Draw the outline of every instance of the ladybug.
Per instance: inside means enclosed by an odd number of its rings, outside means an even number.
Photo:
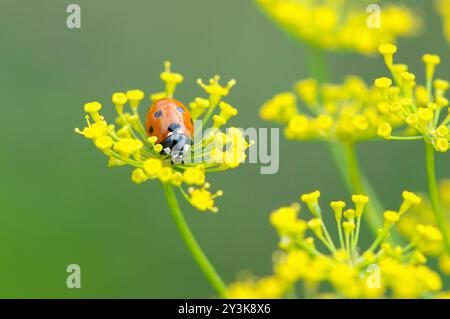
[[[188,109],[179,101],[171,98],[165,98],[154,102],[152,106],[149,109],[146,116],[146,129],[149,136],[157,136],[157,143],[161,144],[163,147],[161,154],[170,155],[172,163],[183,163],[183,158],[190,148],[192,144],[192,139],[194,131],[193,122]]]

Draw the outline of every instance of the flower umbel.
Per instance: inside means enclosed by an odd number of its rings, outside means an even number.
[[[229,295],[233,298],[266,298],[301,297],[312,298],[321,297],[344,298],[379,298],[383,297],[406,298],[416,298],[437,293],[442,289],[442,283],[438,274],[425,265],[426,259],[421,250],[424,244],[441,241],[440,232],[435,227],[427,225],[417,225],[415,232],[416,236],[407,246],[392,246],[387,240],[393,228],[408,210],[420,204],[420,197],[410,192],[403,192],[404,199],[398,211],[385,211],[384,216],[384,226],[378,230],[378,235],[368,248],[362,249],[359,245],[360,222],[369,198],[363,195],[352,195],[352,208],[345,209],[346,203],[342,201],[334,201],[330,203],[331,210],[322,210],[318,202],[320,193],[317,191],[300,197],[307,205],[313,218],[308,221],[299,217],[300,205],[295,204],[277,209],[271,214],[270,221],[280,237],[279,251],[274,254],[274,274],[260,279],[249,277],[229,285]],[[338,240],[333,239],[322,216],[329,214],[333,216],[337,226]],[[379,278],[374,275],[373,269],[378,270]],[[332,287],[331,291],[324,287]]]
[[[401,120],[389,112],[386,104],[375,87],[368,87],[363,80],[355,76],[349,76],[340,84],[319,84],[313,78],[297,82],[294,86],[296,94],[287,92],[276,95],[262,106],[260,110],[260,115],[262,119],[286,125],[285,134],[288,139],[301,140],[337,140],[342,142],[351,143],[376,138],[378,127],[383,123],[388,123],[389,127],[401,125]],[[301,111],[297,104],[297,96],[303,103],[305,111]]]
[[[191,152],[182,155],[181,160],[173,161],[172,152],[166,152],[162,146],[171,135],[187,133],[184,131],[176,132],[171,123],[166,123],[168,132],[149,136],[153,131],[153,124],[162,124],[162,119],[149,125],[148,136],[139,113],[139,107],[145,95],[142,90],[130,90],[126,92],[116,92],[111,96],[117,115],[115,123],[108,122],[101,113],[102,105],[97,101],[84,104],[87,126],[82,129],[75,128],[76,132],[91,140],[109,159],[109,167],[128,165],[135,167],[131,174],[131,180],[137,184],[157,179],[161,182],[173,219],[188,249],[207,279],[220,297],[227,297],[226,286],[202,250],[188,226],[180,208],[173,187],[178,188],[185,199],[193,206],[201,211],[218,212],[214,199],[222,195],[222,190],[211,194],[210,185],[206,180],[207,173],[226,170],[238,166],[245,158],[245,151],[250,145],[245,139],[242,132],[235,128],[230,128],[224,133],[219,130],[236,114],[238,110],[222,100],[235,84],[235,80],[231,80],[225,85],[219,84],[220,77],[216,75],[206,84],[200,79],[196,81],[207,94],[206,98],[196,97],[189,105],[193,119],[202,121],[195,131],[189,127],[189,136],[181,135],[187,139],[193,137],[194,144],[190,148]],[[162,100],[173,100],[176,88],[184,79],[182,75],[171,71],[170,62],[164,62],[164,70],[159,76],[165,84],[165,91],[151,94],[153,120],[163,116],[161,109],[153,109]],[[215,123],[204,137],[202,129],[212,116]],[[186,110],[182,103],[175,101],[177,113],[183,114]],[[172,146],[177,143],[173,138],[168,149],[172,150]],[[171,114],[166,118],[177,117],[180,114]],[[128,102],[129,110],[124,109]],[[176,122],[178,129],[181,124]],[[220,112],[215,112],[219,108]]]
[[[379,46],[379,51],[384,57],[386,65],[391,73],[393,80],[383,77],[375,80],[375,84],[383,98],[387,111],[401,120],[402,125],[394,127],[388,121],[379,125],[378,134],[385,139],[396,140],[412,140],[423,139],[439,152],[448,152],[450,135],[449,130],[450,121],[449,102],[445,96],[449,87],[449,81],[434,78],[436,66],[440,64],[440,59],[438,55],[426,54],[422,57],[425,65],[425,71],[426,81],[424,85],[417,85],[415,74],[409,72],[407,65],[394,63],[394,55],[397,50],[396,46],[389,44]]]
[[[418,235],[416,231],[416,225],[421,224],[431,224],[435,226],[436,222],[430,200],[423,195],[424,199],[419,205],[415,205],[411,210],[411,214],[409,214],[400,220],[398,227],[399,231],[410,240],[416,239]],[[424,254],[432,256],[440,256],[440,264],[442,272],[448,275],[450,274],[450,265],[447,261],[449,257],[445,250],[444,245],[442,241],[426,242],[421,248]],[[438,185],[440,202],[444,214],[447,218],[445,221],[445,226],[448,231],[450,231],[450,221],[448,217],[450,214],[450,180],[444,178]]]
[[[136,183],[142,183],[150,180],[157,179],[164,183],[169,183],[178,188],[189,203],[201,211],[218,212],[215,203],[215,198],[222,195],[222,190],[211,194],[210,185],[206,181],[206,173],[226,170],[237,166],[246,158],[245,151],[249,146],[241,131],[235,128],[229,128],[224,134],[220,130],[231,118],[237,114],[237,109],[222,101],[222,97],[227,96],[235,81],[231,80],[224,86],[219,83],[220,77],[215,75],[206,85],[199,79],[198,84],[207,92],[207,98],[196,97],[189,105],[194,119],[202,119],[204,125],[212,115],[214,119],[214,125],[206,136],[202,136],[202,127],[197,128],[196,135],[201,135],[202,139],[192,146],[193,150],[182,163],[171,163],[170,157],[166,155],[161,155],[162,145],[156,143],[156,137],[147,135],[139,113],[140,106],[145,94],[140,90],[130,90],[126,92],[117,92],[112,95],[112,101],[115,106],[117,117],[114,124],[110,122],[101,114],[102,104],[96,101],[85,104],[87,126],[81,130],[77,128],[76,132],[93,141],[95,146],[103,152],[109,159],[109,167],[127,165],[133,166],[134,170],[131,175],[131,180]],[[165,70],[159,75],[165,84],[165,91],[151,94],[150,98],[154,102],[164,98],[173,98],[177,85],[183,81],[183,75],[171,71],[169,62],[165,62]],[[124,109],[128,102],[130,110]],[[184,190],[187,185],[190,190]],[[194,143],[198,140],[194,138]]]
[[[393,42],[399,37],[412,36],[421,27],[420,19],[408,7],[392,4],[383,6],[379,21],[368,21],[367,6],[374,1],[350,0],[257,0],[258,5],[278,24],[291,34],[305,42],[322,48],[336,50],[350,50],[365,54],[374,53],[379,45],[386,42]],[[367,24],[373,22],[373,27]]]

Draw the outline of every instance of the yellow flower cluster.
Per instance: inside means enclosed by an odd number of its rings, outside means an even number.
[[[436,6],[437,12],[441,14],[443,19],[444,31],[444,33],[446,37],[448,42],[450,42],[450,0],[436,0]]]
[[[438,293],[442,288],[442,283],[438,274],[426,266],[426,258],[420,250],[423,245],[441,241],[442,237],[438,229],[433,226],[418,224],[415,231],[416,236],[407,246],[392,246],[388,241],[391,230],[407,212],[421,203],[421,198],[408,191],[403,192],[403,201],[398,211],[385,211],[384,216],[384,226],[378,230],[378,235],[369,247],[363,250],[359,247],[359,237],[361,229],[361,217],[369,200],[365,195],[352,195],[353,206],[347,209],[344,201],[334,201],[330,203],[332,218],[336,221],[337,235],[334,241],[325,222],[329,216],[324,216],[319,201],[320,191],[301,195],[301,200],[305,202],[312,216],[309,220],[299,218],[300,204],[295,204],[277,209],[271,214],[270,219],[280,238],[279,249],[274,255],[274,274],[260,279],[249,277],[229,285],[229,293],[232,298],[268,298],[301,297],[312,298],[321,297],[344,298],[379,298],[383,297],[406,298],[415,298]]]
[[[408,66],[404,64],[394,64],[394,55],[397,51],[397,47],[391,44],[385,44],[380,46],[379,50],[384,57],[385,62],[392,75],[393,80],[387,77],[379,78],[375,80],[375,85],[380,91],[389,112],[402,120],[403,124],[398,134],[393,135],[393,129],[389,122],[384,123],[379,126],[378,130],[378,134],[385,139],[402,140],[425,139],[426,142],[431,143],[436,151],[445,152],[449,149],[449,143],[450,135],[449,131],[450,117],[449,101],[445,96],[449,86],[449,82],[445,80],[439,79],[433,80],[436,66],[441,63],[439,56],[426,54],[422,57],[425,64],[425,71],[426,81],[425,85],[417,85],[416,80],[416,75],[408,71]]]
[[[411,213],[404,217],[398,225],[398,229],[404,236],[410,240],[414,240],[417,235],[414,225],[427,223],[428,224],[435,224],[435,218],[431,204],[427,198],[424,198],[424,201],[419,205],[412,208]],[[442,242],[431,242],[421,247],[424,254],[434,256],[439,256],[439,264],[441,271],[447,275],[450,275],[450,256],[446,255],[444,246]],[[445,216],[450,216],[450,180],[447,179],[440,182],[438,186],[441,206]],[[450,220],[448,219],[445,221],[447,229],[450,229]]]
[[[245,151],[249,146],[240,130],[231,127],[225,133],[220,131],[221,127],[226,124],[231,117],[237,115],[237,110],[226,102],[221,101],[222,97],[227,96],[235,81],[231,80],[223,87],[219,82],[219,76],[215,76],[205,85],[199,78],[198,83],[210,97],[206,98],[197,97],[189,105],[194,119],[200,119],[203,114],[202,122],[204,126],[211,116],[215,124],[207,130],[206,136],[201,135],[200,141],[195,144],[197,140],[195,136],[191,154],[187,154],[184,163],[171,163],[171,159],[166,155],[161,155],[162,145],[157,143],[157,136],[147,136],[139,114],[139,106],[144,98],[144,92],[137,90],[132,90],[125,92],[117,92],[112,95],[112,100],[118,115],[114,124],[107,122],[104,116],[100,114],[102,105],[98,102],[85,103],[84,110],[86,114],[87,126],[81,130],[77,128],[76,132],[91,140],[97,148],[103,152],[109,159],[109,167],[130,165],[135,168],[131,175],[131,180],[136,183],[141,183],[148,180],[157,179],[164,183],[170,183],[179,189],[188,202],[201,211],[207,211],[218,212],[215,203],[215,198],[222,195],[222,191],[210,193],[210,184],[206,182],[206,173],[220,171],[236,167],[245,159]],[[150,95],[152,102],[165,98],[173,98],[176,86],[183,81],[183,75],[170,71],[170,62],[165,62],[165,70],[159,75],[165,84],[165,91]],[[126,111],[124,106],[129,103],[130,111]],[[202,134],[198,128],[194,134]],[[221,111],[214,114],[217,109]],[[185,186],[189,187],[186,192]]]
[[[379,16],[373,16],[380,19],[371,27],[367,24],[371,22],[370,14],[366,11],[369,4],[374,2],[355,0],[256,0],[260,7],[278,24],[295,37],[303,41],[322,48],[336,50],[347,50],[356,51],[363,54],[374,53],[379,45],[386,42],[394,42],[398,37],[411,36],[420,28],[420,18],[405,6],[391,4],[383,6]]]
[[[276,95],[262,106],[260,110],[260,117],[265,120],[287,125],[284,132],[288,139],[301,140],[338,140],[344,142],[353,142],[365,140],[377,137],[377,127],[385,122],[390,123],[394,127],[401,124],[401,120],[388,112],[382,102],[382,98],[375,87],[368,87],[363,80],[355,76],[349,76],[340,84],[319,84],[313,79],[308,79],[295,83],[294,88],[296,94],[287,92]],[[297,95],[303,103],[308,112],[300,112],[297,103]]]

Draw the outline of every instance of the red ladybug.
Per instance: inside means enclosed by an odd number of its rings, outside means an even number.
[[[171,156],[171,160],[176,163],[183,162],[183,157],[188,151],[192,144],[192,139],[194,131],[193,123],[188,109],[180,102],[174,99],[168,98],[164,98],[153,103],[153,104],[149,109],[146,116],[146,129],[149,136],[157,136],[157,143],[161,144],[164,147],[160,154],[166,154]]]

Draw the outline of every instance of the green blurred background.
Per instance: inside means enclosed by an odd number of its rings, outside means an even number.
[[[2,149],[0,162],[0,297],[135,297],[139,298],[194,297],[211,297],[213,292],[186,249],[172,221],[159,184],[154,182],[138,185],[130,183],[130,168],[107,169],[105,158],[89,142],[74,133],[74,127],[83,125],[83,103],[96,99],[108,105],[113,91],[140,88],[149,93],[163,89],[158,76],[165,58],[172,60],[174,69],[185,75],[185,81],[178,91],[178,98],[186,102],[202,92],[194,82],[197,77],[207,78],[218,72],[224,79],[237,78],[238,84],[227,99],[241,112],[232,124],[243,127],[269,127],[258,118],[259,105],[275,93],[289,89],[293,82],[309,75],[302,46],[288,38],[248,0],[227,0],[75,1],[81,6],[82,26],[79,31],[66,28],[66,8],[70,1],[43,1],[1,0],[0,21],[0,75],[2,98]],[[271,254],[276,246],[276,236],[268,222],[270,210],[297,200],[300,193],[320,188],[324,201],[349,198],[324,144],[286,142],[283,138],[280,146],[280,169],[277,175],[259,175],[259,165],[246,164],[234,170],[209,177],[215,188],[222,188],[226,195],[218,201],[221,212],[215,215],[199,213],[183,203],[186,218],[207,254],[228,283],[239,271],[246,268],[261,276],[271,272]],[[362,163],[387,208],[398,208],[402,189],[426,191],[422,143],[386,143],[374,142],[359,146]],[[424,33],[416,39],[400,40],[398,57],[423,79],[421,55],[426,52],[439,53],[444,59],[437,75],[449,78],[448,47],[442,37],[440,20],[433,11],[431,1],[406,1],[417,9],[426,22]],[[381,58],[346,54],[328,54],[335,82],[351,72],[371,81],[386,72]],[[82,273],[82,289],[66,288],[66,266],[72,263],[80,264]],[[438,155],[439,176],[450,177],[448,155]],[[112,115],[112,108],[105,113]]]

